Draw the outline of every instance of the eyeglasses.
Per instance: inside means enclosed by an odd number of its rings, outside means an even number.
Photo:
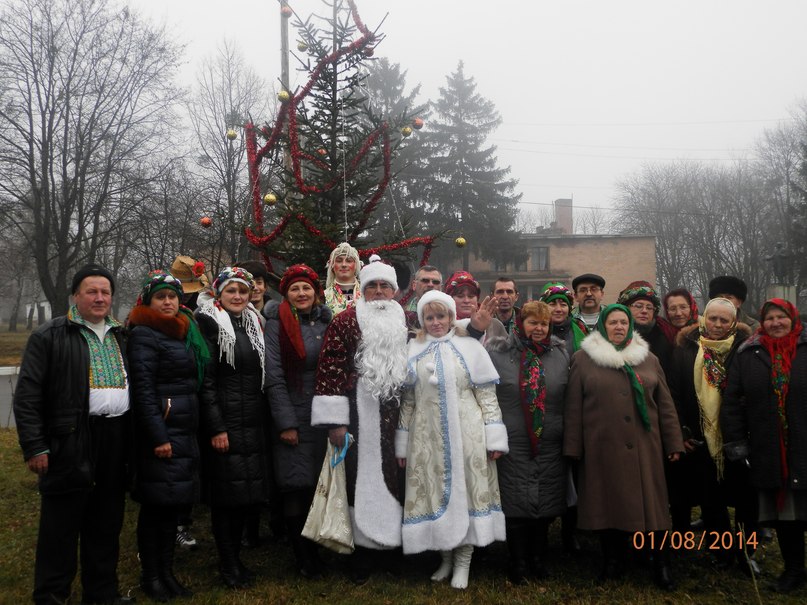
[[[598,286],[593,286],[589,287],[579,287],[576,292],[576,293],[584,295],[589,293],[594,294],[599,292],[603,289]]]
[[[425,284],[439,285],[441,284],[441,280],[440,279],[420,278],[419,278],[418,282]]]
[[[378,282],[371,282],[365,286],[365,289],[374,289],[386,291],[393,289],[393,286],[387,282],[380,281]]]
[[[634,303],[630,305],[631,309],[638,311],[654,311],[655,307],[649,303]]]

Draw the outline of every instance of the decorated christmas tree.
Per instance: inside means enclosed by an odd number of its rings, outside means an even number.
[[[275,123],[258,126],[250,122],[245,125],[254,225],[245,231],[250,242],[261,251],[268,268],[274,271],[273,259],[286,264],[305,262],[319,271],[333,248],[343,240],[358,248],[364,260],[374,253],[400,261],[411,259],[416,246],[422,247],[421,264],[427,262],[434,240],[432,236],[405,238],[386,221],[379,221],[375,214],[393,179],[393,161],[400,146],[423,126],[423,120],[411,114],[407,106],[385,116],[368,101],[365,85],[367,66],[383,37],[363,24],[353,0],[322,0],[328,15],[302,18],[283,0],[280,8],[282,17],[296,28],[298,37],[293,54],[306,78],[305,84],[292,90],[286,81],[278,97],[280,105]]]

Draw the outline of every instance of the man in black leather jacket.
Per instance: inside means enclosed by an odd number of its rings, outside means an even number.
[[[67,315],[53,319],[31,334],[24,354],[14,401],[14,409],[20,443],[28,468],[39,476],[41,511],[36,555],[33,600],[38,604],[67,602],[77,567],[77,553],[80,544],[82,573],[83,603],[125,603],[134,601],[118,594],[117,568],[120,533],[123,521],[130,437],[129,396],[121,325],[109,316],[115,282],[109,270],[97,265],[88,265],[78,271],[72,282],[74,302]]]

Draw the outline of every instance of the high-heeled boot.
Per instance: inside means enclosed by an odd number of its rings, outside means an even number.
[[[453,550],[453,573],[451,582],[451,586],[458,589],[467,589],[470,566],[474,547],[471,545],[464,545],[458,547]]]
[[[219,558],[219,569],[222,581],[229,588],[237,589],[248,587],[249,581],[246,576],[242,574],[238,559],[238,553],[234,538],[240,546],[240,531],[237,537],[233,535],[230,515],[228,509],[214,508],[211,512],[211,523]]]
[[[510,557],[508,571],[508,578],[515,585],[525,585],[527,582],[527,568],[528,546],[529,535],[528,532],[528,521],[523,519],[511,518],[506,518],[506,541]]]
[[[143,591],[151,600],[159,602],[166,602],[173,596],[160,577],[160,529],[153,524],[153,519],[145,519],[142,510],[137,527],[137,541],[141,567],[140,586]],[[172,543],[176,540],[172,534]]]
[[[176,534],[176,523],[172,517],[167,523],[163,523],[161,527],[160,562],[159,575],[161,580],[172,596],[179,597],[189,597],[193,596],[193,592],[178,581],[174,574],[173,567],[176,542],[175,538]]]

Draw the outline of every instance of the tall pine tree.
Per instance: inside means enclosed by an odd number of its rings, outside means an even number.
[[[513,255],[516,240],[514,231],[520,194],[515,193],[516,180],[508,178],[511,169],[498,167],[495,145],[486,145],[487,137],[500,125],[501,119],[493,103],[478,94],[474,77],[466,76],[462,61],[455,72],[448,76],[446,86],[440,89],[440,98],[432,104],[435,114],[430,122],[427,136],[431,178],[425,185],[426,222],[431,230],[447,230],[465,238],[467,245],[462,251],[461,267],[468,268],[469,251],[487,260],[499,260]],[[457,251],[449,246],[435,250],[435,261],[445,268],[455,268],[459,261]]]

